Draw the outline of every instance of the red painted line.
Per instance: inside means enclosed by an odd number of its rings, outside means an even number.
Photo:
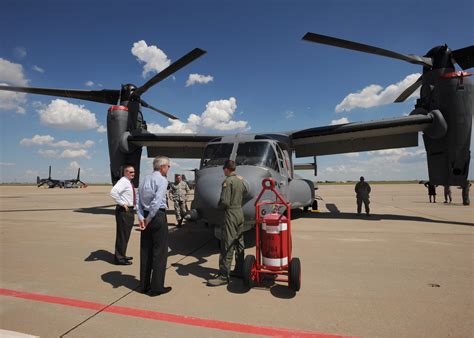
[[[118,306],[108,306],[105,304],[84,301],[68,298],[57,297],[33,293],[4,289],[0,288],[0,295],[4,296],[8,296],[36,301],[94,310],[102,310],[106,312],[128,316],[155,320],[174,323],[228,331],[266,336],[293,337],[308,337],[329,338],[344,337],[339,335],[326,334],[309,331],[293,330],[289,329],[258,326],[206,319],[188,316],[163,313],[155,311],[143,310]]]

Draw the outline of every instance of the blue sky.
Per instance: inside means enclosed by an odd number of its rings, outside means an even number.
[[[447,43],[453,50],[472,44],[474,29],[468,21],[474,10],[472,1],[456,1],[456,7],[444,1],[152,1],[8,1],[3,2],[0,17],[0,83],[41,87],[83,89],[119,89],[121,83],[142,84],[156,73],[152,70],[143,78],[144,66],[158,66],[156,50],[161,50],[168,60],[174,61],[195,47],[206,49],[207,54],[148,91],[143,97],[148,103],[179,116],[184,124],[171,126],[199,132],[226,133],[247,130],[253,132],[293,130],[330,124],[334,121],[361,121],[407,114],[413,109],[414,98],[402,104],[386,104],[393,95],[387,87],[391,85],[401,89],[422,67],[391,59],[304,42],[300,39],[308,31],[366,43],[404,53],[423,55],[434,46]],[[53,166],[53,177],[71,178],[80,166],[85,182],[109,182],[108,157],[106,134],[97,131],[105,123],[108,106],[77,100],[53,101],[53,97],[27,95],[18,97],[0,97],[1,138],[0,182],[32,182],[37,175],[46,176],[49,163]],[[425,179],[427,174],[423,147],[382,152],[319,157],[319,180],[350,180],[364,174],[369,179]],[[372,106],[365,108],[341,103],[350,93],[359,93],[365,89]],[[169,121],[152,111],[144,109],[145,119],[157,132],[170,125]],[[212,77],[212,81],[185,86],[190,74]],[[196,161],[174,161],[174,171],[196,167]],[[207,120],[213,107],[219,110],[221,120]],[[57,109],[70,110],[70,120],[56,115]],[[188,122],[191,113],[201,118],[199,126]],[[149,161],[144,159],[142,173],[150,171]],[[135,42],[141,51],[131,52]],[[335,112],[338,105],[347,109]],[[72,124],[80,116],[80,123]],[[312,177],[308,171],[303,176]]]

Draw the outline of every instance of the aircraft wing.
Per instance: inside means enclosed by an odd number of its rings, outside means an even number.
[[[165,156],[172,158],[186,158],[191,159],[195,158],[200,159],[203,153],[203,151],[208,142],[221,136],[218,135],[188,134],[162,134],[142,133],[140,134],[130,135],[128,138],[128,142],[134,145],[143,146],[147,146],[148,157]]]
[[[433,124],[433,117],[428,115],[412,115],[396,118],[384,119],[365,122],[359,122],[328,126],[312,128],[288,133],[292,141],[293,148],[295,149],[296,157],[301,157],[325,155],[385,149],[394,148],[410,147],[418,145],[418,132],[424,130]]]

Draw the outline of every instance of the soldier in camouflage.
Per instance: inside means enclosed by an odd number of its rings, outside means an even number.
[[[242,208],[242,201],[244,196],[247,192],[247,188],[244,184],[242,177],[235,175],[236,163],[231,160],[227,160],[224,165],[224,173],[226,177],[223,183],[219,203],[219,207],[224,210],[224,221],[221,238],[221,251],[219,259],[219,274],[217,278],[208,280],[208,286],[218,286],[228,284],[231,264],[235,250],[236,262],[235,269],[232,273],[242,276],[244,257],[244,245],[243,234],[244,216]]]
[[[170,184],[170,188],[169,193],[171,199],[173,200],[174,204],[175,213],[178,226],[181,226],[183,220],[186,213],[186,209],[187,195],[189,192],[189,187],[185,181],[183,181],[181,175],[177,174],[179,175],[175,175],[175,182]]]

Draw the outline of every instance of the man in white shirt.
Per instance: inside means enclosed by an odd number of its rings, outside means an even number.
[[[131,265],[133,257],[126,256],[127,247],[134,221],[134,212],[136,205],[136,193],[132,181],[135,175],[134,166],[128,165],[124,167],[124,175],[113,187],[110,193],[111,197],[114,199],[117,205],[115,209],[116,227],[115,256],[115,264],[120,265]]]

